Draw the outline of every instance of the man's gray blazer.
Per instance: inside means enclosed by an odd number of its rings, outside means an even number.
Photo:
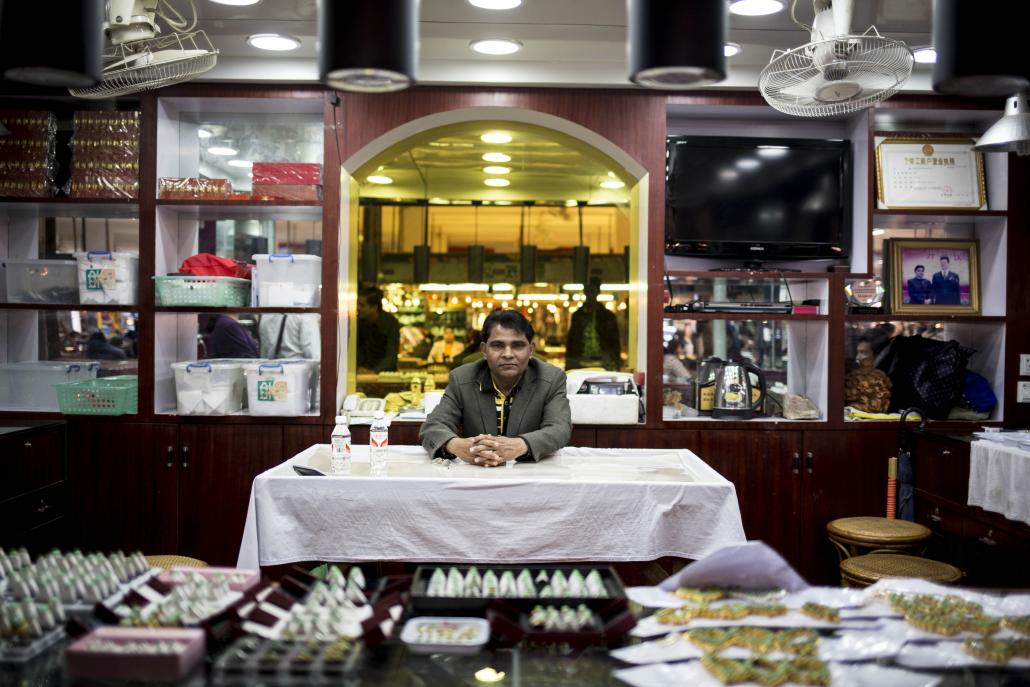
[[[523,438],[529,446],[532,459],[537,460],[566,446],[571,436],[571,415],[566,392],[566,375],[559,367],[531,358],[520,382],[518,390],[512,401],[506,436]],[[498,422],[494,391],[485,359],[456,368],[450,373],[447,387],[439,404],[427,418],[420,431],[419,439],[431,457],[453,437],[471,437],[481,434],[498,434]]]

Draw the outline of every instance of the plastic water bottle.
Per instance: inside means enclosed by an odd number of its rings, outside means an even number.
[[[386,476],[386,460],[389,444],[389,424],[385,418],[382,410],[376,412],[369,431],[370,443],[369,453],[370,475],[375,476]]]
[[[330,473],[335,474],[350,474],[351,468],[351,434],[347,422],[346,416],[336,416],[336,424],[331,435]]]

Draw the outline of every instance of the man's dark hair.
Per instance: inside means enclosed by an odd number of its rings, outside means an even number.
[[[518,310],[496,310],[486,317],[481,330],[482,342],[488,341],[492,330],[496,326],[500,326],[505,328],[514,330],[519,333],[524,334],[528,341],[532,343],[535,333],[531,324]]]
[[[382,309],[382,304],[383,294],[382,290],[377,287],[365,287],[360,290],[359,294],[359,298],[368,304],[373,305],[378,309]]]
[[[940,256],[939,260],[945,260],[949,262],[949,266],[950,264],[950,259],[949,257],[945,255],[946,256]]]
[[[914,269],[914,271],[919,271],[917,270],[923,269],[925,273],[925,266],[923,265],[916,265]]]

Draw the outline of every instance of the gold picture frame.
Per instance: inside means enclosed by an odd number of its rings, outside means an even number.
[[[980,271],[979,266],[979,241],[975,239],[889,239],[884,242],[885,279],[892,313],[906,315],[981,315]]]
[[[976,140],[963,137],[886,137],[876,147],[876,166],[877,200],[882,209],[910,209],[914,210],[945,209],[987,210],[987,195],[982,153],[971,149]]]

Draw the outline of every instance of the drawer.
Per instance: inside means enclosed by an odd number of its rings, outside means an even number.
[[[917,436],[913,460],[914,486],[925,492],[958,504],[965,504],[967,500],[969,469],[969,443],[934,435],[921,434]]]
[[[964,557],[968,564],[968,577],[966,584],[978,586],[1001,587],[1024,587],[1026,583],[1028,566],[1030,566],[1030,540],[1006,528],[999,528],[989,522],[969,517],[964,524]]]
[[[963,517],[960,512],[946,505],[929,494],[921,490],[915,490],[915,502],[916,522],[924,525],[936,534],[957,537],[962,537],[964,533],[963,528]]]
[[[63,481],[0,503],[0,534],[5,542],[9,539],[21,538],[25,533],[45,525],[50,522],[64,517],[67,512],[67,484]]]
[[[64,457],[65,431],[63,426],[35,432],[22,434],[0,440],[0,500],[11,498],[63,480],[65,476],[65,462]]]

